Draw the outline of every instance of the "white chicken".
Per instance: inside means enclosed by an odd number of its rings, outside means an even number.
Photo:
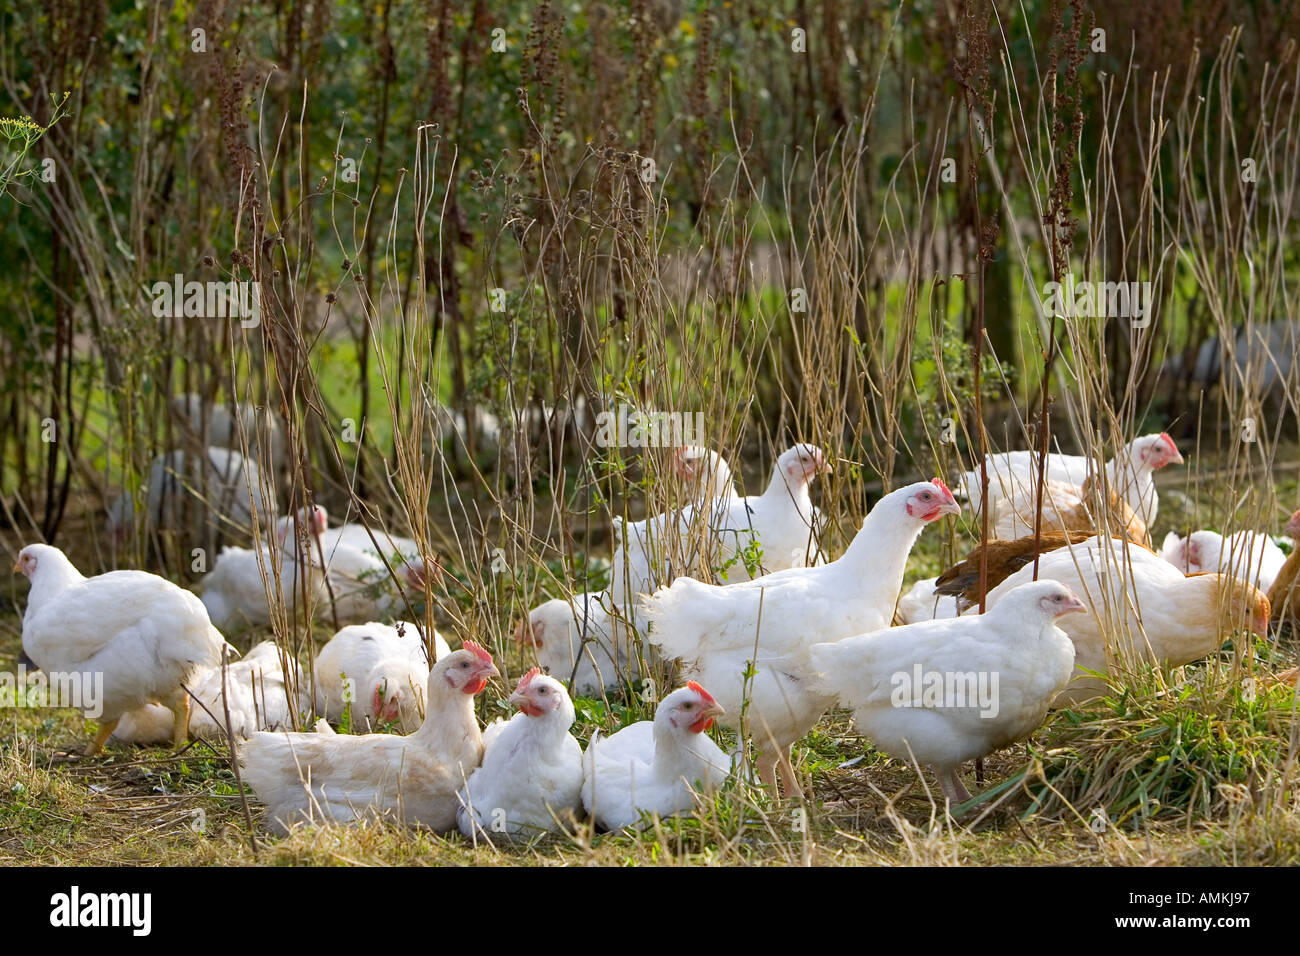
[[[261,521],[268,522],[276,513],[275,487],[253,461],[230,449],[210,446],[206,451],[206,467],[201,467],[197,456],[178,450],[158,455],[151,463],[145,486],[145,517],[147,530],[178,529],[184,525],[187,512],[205,515],[207,522],[224,531],[250,527],[253,508],[257,510]],[[133,532],[137,516],[137,506],[128,493],[122,493],[109,505],[107,531],[119,545]]]
[[[488,839],[522,837],[571,828],[581,809],[581,793],[584,776],[581,746],[569,731],[577,715],[568,694],[559,681],[532,668],[518,682],[508,701],[520,711],[489,738],[485,732],[483,763],[470,777],[460,796],[458,827],[471,840],[485,834]]]
[[[301,541],[293,535],[294,519],[289,515],[276,521],[271,533],[275,549],[263,544],[257,550],[228,546],[223,549],[200,585],[202,601],[215,625],[226,630],[268,626],[272,618],[272,604],[281,605],[299,614],[304,597],[298,569],[305,568],[306,599],[313,613],[327,603],[328,595],[316,539],[325,525],[325,509],[317,508],[305,514],[301,526],[304,537]]]
[[[1171,464],[1181,464],[1183,459],[1171,437],[1166,432],[1138,437],[1105,465],[1106,488],[1123,498],[1149,530],[1154,523],[1158,509],[1158,497],[1152,476],[1154,471]],[[1037,479],[1037,452],[1017,451],[986,456],[990,495],[994,497],[1025,500],[1034,495]],[[1047,479],[1081,488],[1094,466],[1089,457],[1049,453],[1045,475]],[[981,502],[979,468],[961,475],[961,484],[974,512],[978,513]]]
[[[1153,552],[1121,539],[1093,537],[1074,545],[1048,552],[1039,558],[1038,579],[1063,582],[1088,605],[1088,613],[1061,623],[1076,649],[1076,676],[1057,699],[1057,707],[1074,704],[1111,692],[1105,681],[1084,672],[1091,671],[1121,677],[1143,664],[1177,667],[1214,653],[1235,627],[1249,626],[1259,633],[1267,633],[1270,603],[1260,590],[1230,575],[1217,573],[1186,576]],[[988,593],[986,607],[992,610],[1018,587],[1033,580],[1034,567],[1030,564],[1013,573]]]
[[[190,704],[183,688],[199,668],[218,663],[226,641],[212,624],[200,599],[157,575],[131,570],[115,571],[86,579],[57,547],[34,543],[21,549],[14,570],[25,575],[31,584],[22,630],[22,651],[53,680],[61,677],[75,684],[86,715],[99,718],[99,731],[84,753],[96,755],[113,731],[122,714],[150,702],[167,702],[174,712],[173,745],[184,743]]]
[[[192,701],[188,725],[189,735],[219,742],[227,739],[226,701],[229,705],[230,730],[238,737],[245,738],[259,730],[292,729],[294,716],[308,712],[310,702],[299,663],[290,657],[288,677],[282,665],[281,653],[273,641],[265,641],[255,646],[239,660],[227,663],[224,681],[221,665],[197,670],[189,688],[197,704]],[[176,716],[163,704],[152,703],[123,715],[113,732],[113,739],[138,744],[165,743]],[[229,691],[223,696],[223,686]]]
[[[397,722],[405,734],[420,727],[425,714],[424,688],[427,682],[430,667],[420,629],[411,623],[398,622],[394,625],[371,622],[343,627],[319,652],[314,665],[317,713],[334,722],[341,720],[345,712],[349,713],[352,733],[367,733],[378,729],[383,723]],[[435,661],[451,653],[447,642],[434,630],[432,637]]]
[[[655,584],[701,561],[718,570],[721,579],[729,583],[749,579],[751,566],[769,572],[816,564],[820,558],[817,542],[818,515],[811,501],[810,484],[817,474],[831,471],[823,451],[810,444],[798,444],[783,452],[776,462],[764,493],[741,498],[732,491],[717,493],[711,499],[631,525],[621,537],[625,542],[630,534],[633,546],[626,549],[628,573],[625,577],[619,574],[624,555],[616,553],[612,593],[620,599],[624,588],[640,587],[630,597],[651,592]]]
[[[583,805],[598,825],[610,831],[641,824],[643,812],[664,818],[694,809],[697,792],[709,792],[721,786],[730,774],[730,759],[705,732],[723,711],[714,698],[696,682],[692,681],[666,696],[657,707],[654,720],[635,723],[606,738],[595,736],[584,755]]]
[[[404,825],[421,825],[443,833],[455,829],[460,791],[482,760],[481,732],[474,710],[474,697],[486,687],[489,678],[498,673],[487,650],[468,641],[463,647],[438,661],[431,671],[427,691],[427,716],[419,729],[407,736],[381,734],[358,736],[323,733],[256,733],[240,749],[242,776],[266,806],[268,827],[283,834],[295,821],[347,823],[372,817],[391,818]]]
[[[675,557],[678,566],[688,561],[688,556],[678,553],[684,550],[681,529],[681,516],[700,512],[711,516],[722,513],[735,495],[732,469],[725,458],[715,452],[694,445],[675,449],[672,466],[689,498],[682,509],[667,511],[636,522],[627,522],[617,517],[612,520],[616,545],[612,561],[610,593],[618,607],[635,607],[638,595],[651,592]]]
[[[520,622],[515,631],[516,641],[535,649],[538,662],[548,674],[570,683],[574,693],[581,696],[600,696],[604,689],[617,689],[622,682],[637,680],[640,675],[640,659],[636,647],[632,646],[628,628],[616,621],[605,604],[609,599],[605,591],[575,594],[572,602],[557,598],[547,601],[530,611],[527,626]]]
[[[717,535],[721,546],[717,558],[723,579],[730,583],[751,578],[747,564],[756,560],[763,573],[816,564],[819,558],[817,537],[818,516],[811,500],[810,484],[817,475],[831,471],[825,455],[818,447],[807,443],[795,445],[781,454],[775,464],[768,484],[763,494],[741,498],[732,497],[723,502],[710,522],[711,531]]]
[[[419,550],[414,541],[391,536],[379,530],[374,536],[385,551],[381,557],[364,526],[351,524],[335,528],[328,527],[328,515],[318,507],[325,523],[320,540],[327,581],[326,590],[333,606],[327,605],[320,610],[323,615],[342,624],[359,623],[387,618],[404,608],[402,598],[389,567],[402,576],[405,585],[422,592],[430,572],[420,559]]]
[[[685,661],[691,675],[710,688],[729,715],[727,722],[734,730],[748,700],[747,729],[758,751],[754,764],[763,782],[774,788],[778,768],[788,793],[798,789],[790,758],[791,744],[803,737],[834,701],[808,681],[807,650],[813,643],[835,640],[888,626],[894,615],[908,555],[927,523],[961,510],[948,488],[938,478],[897,489],[877,502],[843,556],[829,564],[785,570],[723,588],[681,577],[646,600],[645,610],[652,627],[646,639],[667,657]]]
[[[1216,531],[1199,530],[1184,538],[1171,531],[1163,541],[1160,556],[1187,574],[1217,571],[1234,574],[1268,592],[1286,561],[1286,554],[1264,532],[1238,531],[1225,537]]]
[[[879,749],[900,760],[934,766],[944,794],[953,806],[971,799],[956,772],[963,762],[986,755],[1027,735],[1039,726],[1057,694],[1067,686],[1074,668],[1074,645],[1054,621],[1063,614],[1087,611],[1087,606],[1064,585],[1054,580],[1020,585],[984,615],[915,623],[812,646],[810,661],[820,683],[854,712],[856,728]]]

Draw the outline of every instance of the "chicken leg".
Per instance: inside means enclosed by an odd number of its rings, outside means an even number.
[[[957,773],[955,768],[948,768],[937,773],[938,781],[945,796],[952,808],[971,799],[971,795],[965,787]]]
[[[802,788],[794,772],[792,762],[791,751],[788,747],[782,750],[777,749],[777,767],[780,772],[784,790],[787,797],[792,797],[796,795],[802,795]]]
[[[96,736],[83,752],[84,756],[94,756],[98,755],[118,724],[118,719],[108,721],[101,721],[99,730]]]
[[[779,797],[780,793],[776,775],[777,758],[763,752],[755,755],[755,767],[761,783],[770,789],[773,794]]]
[[[174,716],[173,735],[173,749],[179,750],[186,742],[188,738],[188,728],[190,713],[190,703],[189,696],[185,689],[181,688],[172,698],[170,706]]]

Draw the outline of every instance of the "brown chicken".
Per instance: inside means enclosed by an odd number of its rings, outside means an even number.
[[[1278,573],[1268,595],[1273,612],[1273,624],[1288,622],[1294,627],[1300,627],[1300,582],[1296,579],[1300,573],[1300,510],[1294,512],[1283,532],[1297,542],[1291,553]]]
[[[959,612],[979,603],[981,553],[987,551],[988,561],[986,592],[990,591],[1013,573],[1033,562],[1035,556],[1085,541],[1098,533],[1091,528],[1063,530],[1044,530],[1037,540],[1032,534],[1011,540],[990,540],[984,548],[976,547],[962,561],[945,571],[936,580],[935,593],[957,597]],[[1147,547],[1145,542],[1134,539],[1134,543]]]

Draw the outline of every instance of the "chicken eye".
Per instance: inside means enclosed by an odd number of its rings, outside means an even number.
[[[544,687],[540,687],[538,691],[539,694],[544,695],[548,693],[548,688]]]

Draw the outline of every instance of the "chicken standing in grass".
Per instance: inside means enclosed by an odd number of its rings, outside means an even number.
[[[762,494],[742,498],[734,497],[723,503],[710,523],[710,531],[718,538],[720,545],[717,556],[723,578],[729,583],[751,578],[748,563],[757,559],[759,570],[769,572],[817,564],[819,556],[816,533],[819,517],[811,501],[810,486],[815,477],[831,470],[824,453],[816,445],[796,444],[781,454],[774,465],[767,487]]]
[[[404,604],[396,575],[404,586],[415,591],[423,591],[431,577],[437,577],[437,569],[422,562],[416,542],[375,530],[374,540],[363,525],[349,524],[330,528],[324,509],[317,508],[325,527],[320,534],[321,559],[326,570],[328,603],[321,608],[322,614],[344,625],[384,619],[401,612]]]
[[[908,555],[927,523],[961,510],[947,487],[937,479],[896,489],[877,502],[843,556],[827,565],[789,569],[723,588],[682,577],[645,600],[645,610],[652,627],[646,639],[667,657],[684,661],[688,674],[708,686],[728,715],[724,722],[736,730],[742,713],[747,715],[747,728],[757,750],[755,766],[763,782],[774,788],[778,770],[789,793],[798,789],[790,756],[791,745],[804,736],[834,701],[808,679],[807,650],[814,643],[832,641],[888,626],[894,615]]]
[[[467,641],[462,648],[437,661],[430,674],[427,691],[427,715],[421,727],[410,736],[376,735],[357,736],[322,733],[257,733],[239,750],[243,779],[266,805],[268,826],[284,833],[293,822],[351,822],[372,817],[391,818],[404,825],[421,825],[443,833],[455,829],[460,791],[482,760],[483,748],[480,728],[474,712],[474,697],[486,687],[489,678],[498,673],[488,651]]]
[[[1088,605],[1088,613],[1073,617],[1061,625],[1076,647],[1076,676],[1058,698],[1057,706],[1078,703],[1110,692],[1106,682],[1084,672],[1093,671],[1119,678],[1145,663],[1176,668],[1214,653],[1235,628],[1246,627],[1267,634],[1270,602],[1260,590],[1229,574],[1215,573],[1186,576],[1153,552],[1119,539],[1097,537],[1044,554],[1039,561],[1038,578],[1063,582]],[[1009,576],[987,595],[987,609],[992,610],[1019,587],[1033,579],[1032,563]]]
[[[653,722],[642,721],[623,728],[607,738],[594,737],[583,757],[582,804],[598,825],[609,830],[638,825],[644,812],[664,818],[691,810],[695,805],[696,793],[720,788],[729,775],[730,759],[705,732],[724,711],[705,689],[693,681],[668,695],[659,703]]]
[[[1153,479],[1153,472],[1170,464],[1179,464],[1184,461],[1172,438],[1166,432],[1138,437],[1104,465],[1105,488],[1123,498],[1148,529],[1154,525],[1158,507],[1158,498]],[[990,497],[1021,498],[1034,494],[1037,481],[1037,452],[1018,451],[986,456]],[[1044,478],[1081,488],[1095,465],[1090,457],[1049,453]],[[981,501],[979,468],[962,474],[961,481],[974,512],[978,513]]]
[[[589,592],[575,595],[572,602],[557,598],[547,601],[530,611],[527,624],[519,623],[514,634],[519,643],[535,648],[538,662],[550,675],[568,683],[572,675],[572,692],[581,696],[600,696],[604,689],[617,689],[623,681],[636,680],[640,675],[640,661],[627,627],[620,625],[604,604],[609,599],[605,593]]]
[[[812,646],[810,661],[822,685],[853,711],[857,729],[879,749],[900,760],[934,766],[944,794],[954,806],[971,798],[956,772],[963,762],[986,755],[1031,733],[1041,722],[1054,698],[1068,684],[1074,667],[1074,646],[1054,621],[1063,614],[1086,611],[1086,605],[1064,585],[1050,580],[1021,585],[985,615],[921,622]]]
[[[99,717],[99,732],[84,753],[97,755],[124,713],[152,702],[168,703],[174,713],[173,744],[178,747],[185,742],[190,705],[184,687],[202,667],[218,664],[225,643],[197,596],[156,575],[134,570],[115,571],[89,578],[84,577],[58,548],[34,543],[21,549],[14,570],[27,576],[31,586],[22,629],[23,652],[49,676],[66,675],[78,685],[89,716]]]
[[[520,711],[488,740],[486,734],[483,764],[472,774],[460,797],[458,824],[461,832],[472,839],[484,834],[490,839],[531,836],[572,827],[581,808],[581,792],[584,775],[581,746],[569,731],[575,719],[575,708],[561,682],[533,668],[520,679],[508,701]]]

